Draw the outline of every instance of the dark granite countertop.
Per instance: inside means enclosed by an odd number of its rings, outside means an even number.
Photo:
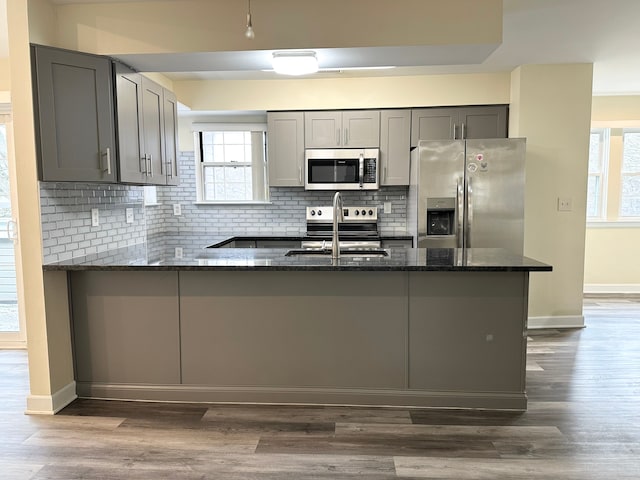
[[[84,270],[260,270],[287,271],[305,270],[332,271],[452,271],[552,271],[552,266],[500,249],[431,249],[395,248],[387,249],[388,256],[344,256],[334,261],[330,255],[285,256],[287,248],[205,248],[229,239],[229,236],[187,236],[163,235],[149,240],[148,242],[63,261],[45,264],[42,268],[47,271]],[[293,239],[298,237],[256,235],[261,238]],[[395,235],[387,238],[403,239],[402,236]],[[243,234],[237,237],[251,237]]]

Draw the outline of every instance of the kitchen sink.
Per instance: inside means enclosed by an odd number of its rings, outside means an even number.
[[[374,256],[379,257],[384,257],[388,256],[388,252],[386,250],[379,248],[346,248],[340,250],[340,255],[352,257],[355,256],[363,256],[370,257]],[[291,249],[286,252],[285,256],[303,256],[307,255],[312,256],[331,256],[332,252],[331,249],[324,249],[320,248],[316,249],[312,248],[307,248],[303,249]]]

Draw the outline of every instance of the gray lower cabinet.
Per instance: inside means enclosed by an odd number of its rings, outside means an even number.
[[[508,116],[508,107],[504,105],[494,105],[490,106],[448,107],[421,108],[412,110],[412,119],[411,146],[415,148],[420,140],[466,139],[483,138],[507,138]]]
[[[381,248],[413,248],[413,239],[383,239],[381,242]]]
[[[409,185],[410,175],[410,146],[411,124],[411,109],[401,109],[399,110],[382,110],[380,114],[380,162],[381,166],[380,179],[380,184],[384,186],[401,185]]]
[[[183,384],[246,387],[306,387],[329,388],[403,388],[405,383],[407,319],[407,274],[391,272],[373,276],[363,272],[316,272],[180,272],[180,300]]]
[[[178,280],[178,272],[111,272],[88,271],[70,273],[71,297],[76,381],[94,383],[175,385],[180,383],[180,362]]]
[[[527,304],[528,274],[520,272],[472,272],[461,274],[457,272],[438,272],[434,274],[417,272],[410,273],[409,310],[409,388],[420,390],[478,393],[498,392],[515,394],[524,392],[525,380],[526,346],[525,326],[527,315]]]
[[[303,112],[267,112],[267,142],[269,181],[269,186],[304,186],[304,116]]]
[[[34,89],[34,102],[37,149],[39,164],[39,178],[43,181],[75,181],[112,183],[116,181],[116,147],[113,111],[113,94],[111,68],[111,61],[104,57],[35,45],[31,48]]]

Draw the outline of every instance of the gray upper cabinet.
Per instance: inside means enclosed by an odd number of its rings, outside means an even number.
[[[313,111],[304,113],[305,129],[305,148],[377,148],[380,144],[380,111],[374,110],[351,110],[349,111]]]
[[[121,64],[115,62],[116,82],[116,95],[119,157],[120,165],[120,181],[124,183],[166,185],[176,185],[178,180],[177,171],[177,121],[177,104],[175,95],[161,86]]]
[[[483,138],[507,138],[507,127],[508,107],[504,105],[495,105],[493,106],[480,106],[412,109],[412,118],[411,146],[415,148],[420,140],[464,139]]]
[[[116,147],[113,108],[113,97],[111,61],[104,57],[40,46],[32,46],[32,68],[34,80],[34,105],[40,180],[45,181],[72,181],[112,183],[116,181]]]
[[[144,145],[143,151],[146,167],[146,173],[149,184],[166,184],[166,178],[163,174],[164,143],[163,132],[163,88],[159,85],[143,76],[142,84],[143,137]]]
[[[177,100],[174,93],[164,89],[163,94],[163,103],[164,139],[165,139],[164,152],[164,171],[166,175],[166,185],[179,185],[178,169],[177,136],[178,135],[177,122]]]
[[[144,143],[142,135],[143,131],[142,101],[142,76],[119,63],[114,63],[114,68],[116,75],[116,88],[117,94],[116,98],[118,137],[119,181],[138,184],[146,183],[146,167],[144,163],[144,156],[142,149]]]
[[[411,124],[411,110],[407,109],[399,110],[383,110],[380,115],[380,161],[381,163],[380,184],[384,186],[399,185],[408,185],[410,172],[410,146]]]
[[[269,186],[304,186],[304,114],[300,112],[267,112],[267,123],[268,129],[267,140],[269,175]]]

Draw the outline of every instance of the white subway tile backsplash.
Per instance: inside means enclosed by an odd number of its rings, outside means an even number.
[[[158,205],[144,206],[143,187],[138,186],[71,183],[40,183],[41,216],[43,237],[43,256],[45,262],[65,260],[73,257],[104,252],[116,248],[144,243],[149,239],[169,234],[199,236],[205,244],[210,236],[221,234],[298,234],[304,231],[306,206],[331,205],[333,192],[306,191],[302,188],[270,187],[270,204],[233,205],[196,205],[195,160],[192,152],[182,152],[179,161],[181,184],[177,186],[157,186]],[[365,205],[378,208],[379,227],[382,233],[405,233],[407,187],[383,187],[375,192],[342,192],[345,205]],[[91,208],[99,208],[100,223],[98,227],[91,227]],[[126,208],[134,208],[134,223],[126,224]],[[180,203],[182,208],[181,216],[173,215],[173,203]],[[383,202],[392,202],[391,213],[383,213]]]

